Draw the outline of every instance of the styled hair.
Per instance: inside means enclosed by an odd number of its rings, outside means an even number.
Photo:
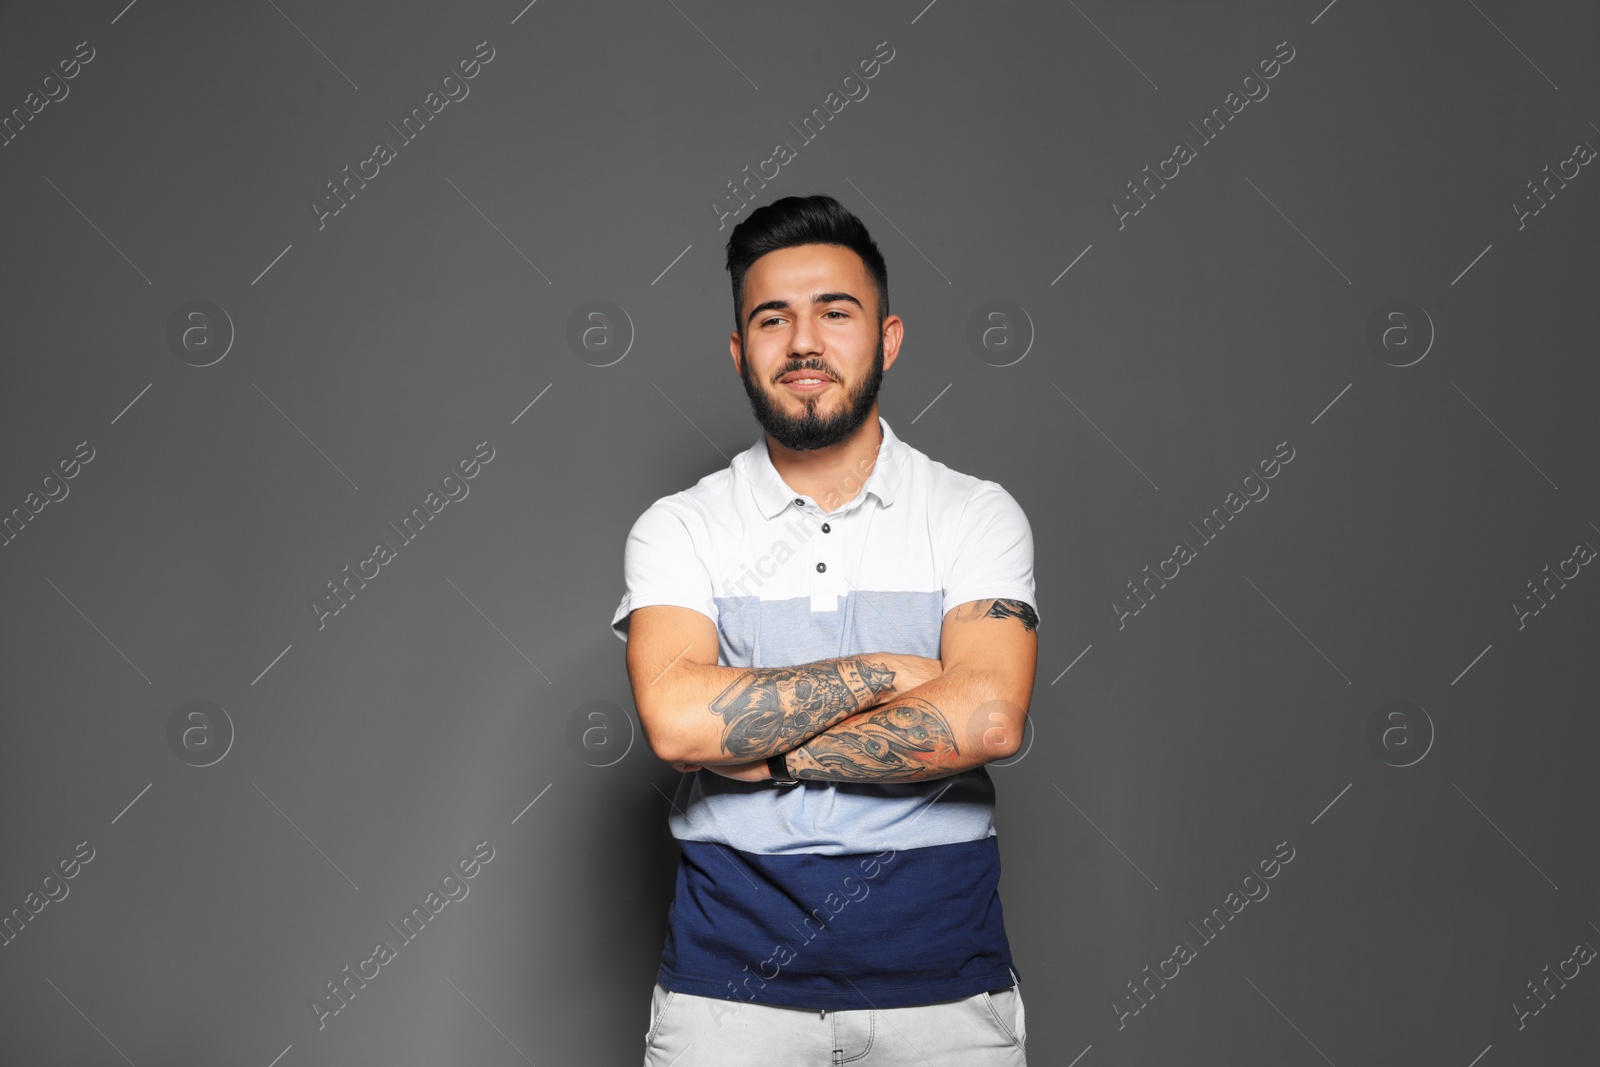
[[[830,244],[850,249],[861,258],[875,285],[880,326],[889,313],[888,276],[884,257],[861,220],[833,197],[819,194],[805,197],[784,197],[756,209],[732,231],[726,246],[726,267],[731,277],[736,328],[743,337],[744,329],[741,313],[746,275],[751,265],[763,255],[781,249],[804,244]]]

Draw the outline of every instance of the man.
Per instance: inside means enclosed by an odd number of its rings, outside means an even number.
[[[690,1064],[1023,1065],[1026,1033],[1020,990],[1002,920],[993,784],[982,764],[1018,751],[1038,658],[1031,527],[1016,501],[998,484],[953,471],[899,440],[878,412],[877,389],[900,352],[904,323],[889,311],[884,258],[858,218],[829,196],[785,197],[755,211],[732,232],[726,249],[736,312],[729,350],[764,436],[724,468],[653,504],[636,520],[625,545],[626,592],[614,616],[641,722],[653,752],[684,772],[667,820],[682,852],[646,1038],[646,1064]]]

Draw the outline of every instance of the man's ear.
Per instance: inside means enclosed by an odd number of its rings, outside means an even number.
[[[742,377],[741,354],[741,344],[738,330],[733,330],[730,335],[730,353],[737,373]]]
[[[903,322],[898,315],[890,315],[883,324],[885,353],[884,360],[884,370],[889,369],[897,358],[903,338]]]

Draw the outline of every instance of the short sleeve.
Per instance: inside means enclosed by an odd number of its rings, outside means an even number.
[[[637,608],[654,605],[676,605],[700,611],[717,623],[718,617],[710,574],[696,548],[689,524],[697,518],[691,506],[671,497],[664,497],[653,504],[636,520],[627,538],[624,551],[625,592],[613,617],[612,630],[623,642],[627,640],[630,613]]]
[[[946,615],[952,608],[969,601],[994,598],[1015,599],[1027,603],[1038,615],[1033,570],[1033,541],[1030,524],[1020,505],[1004,488],[992,481],[980,481],[968,496],[957,525],[953,558],[949,567],[941,612]]]

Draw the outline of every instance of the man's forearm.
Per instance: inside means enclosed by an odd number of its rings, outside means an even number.
[[[790,773],[801,779],[890,782],[927,780],[953,775],[1015,752],[1014,724],[998,711],[1002,707],[987,676],[978,670],[956,668],[876,707],[852,715],[810,738],[786,754]]]
[[[905,678],[926,679],[930,671],[911,669],[933,662],[890,653],[870,653],[793,666],[742,670],[704,709],[717,718],[715,750],[708,750],[710,739],[700,742],[692,762],[718,764],[762,759],[791,749],[841,721],[911,688]]]

